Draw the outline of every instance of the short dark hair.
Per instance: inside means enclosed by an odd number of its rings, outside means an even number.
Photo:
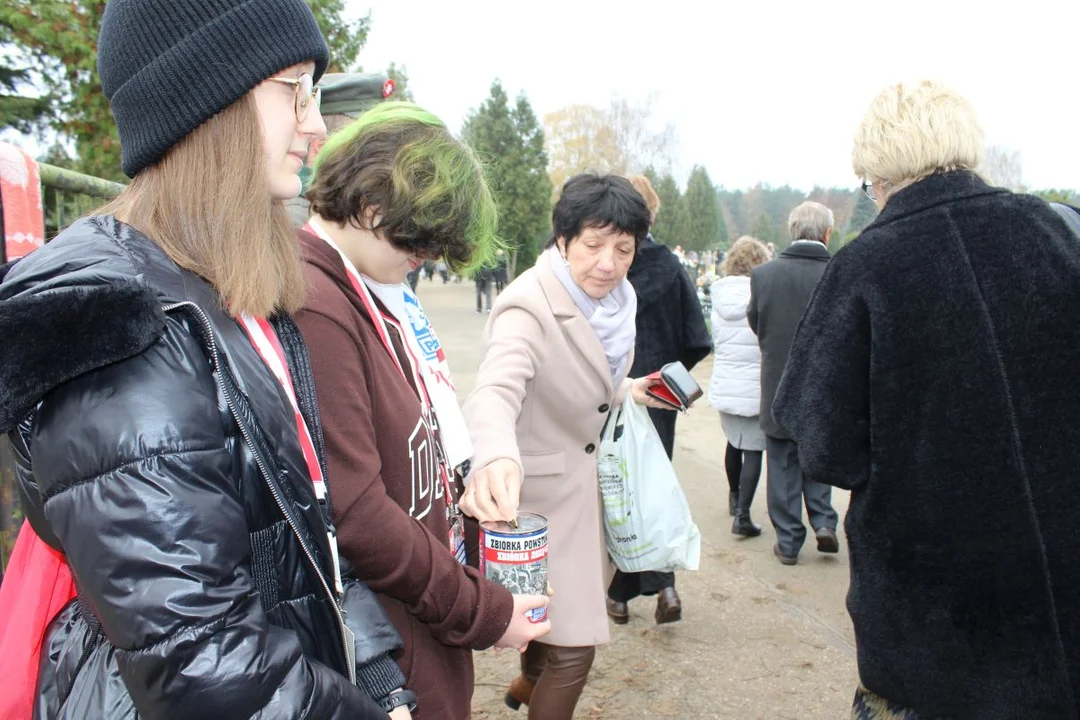
[[[383,102],[329,138],[315,161],[313,180],[307,194],[313,213],[334,223],[367,228],[366,213],[370,210],[379,212],[378,230],[396,247],[425,259],[444,258],[450,267],[463,272],[487,263],[504,243],[496,235],[497,209],[481,165],[470,148],[453,137],[439,118],[410,102]]]
[[[587,228],[604,228],[633,236],[638,244],[642,243],[648,235],[651,222],[650,211],[643,197],[626,178],[614,175],[581,174],[570,178],[564,185],[559,199],[555,205],[552,215],[552,236],[546,246],[551,247],[559,237],[565,238],[567,245]]]

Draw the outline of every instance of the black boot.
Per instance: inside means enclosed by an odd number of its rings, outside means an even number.
[[[762,534],[762,528],[751,520],[749,512],[740,512],[735,518],[732,528],[732,534],[745,537],[756,537]]]
[[[737,514],[737,511],[739,499],[739,493],[734,491],[729,491],[729,515],[734,518]]]

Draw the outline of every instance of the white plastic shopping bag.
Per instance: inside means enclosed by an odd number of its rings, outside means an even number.
[[[689,506],[672,465],[645,407],[635,404],[628,393],[623,405],[612,412],[604,429],[598,456],[598,473],[603,502],[605,535],[608,551],[617,567],[624,572],[694,570],[698,568],[700,553],[700,532],[692,520]]]

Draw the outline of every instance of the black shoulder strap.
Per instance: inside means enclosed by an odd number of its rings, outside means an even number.
[[[1070,206],[1061,203],[1051,202],[1050,206],[1065,222],[1077,238],[1080,239],[1080,213],[1075,209]]]
[[[324,478],[329,476],[326,460],[325,438],[314,383],[314,377],[306,344],[298,327],[292,317],[286,314],[279,314],[269,318],[283,349],[293,382],[300,411],[311,433],[316,452]],[[331,523],[331,516],[326,516],[326,522]],[[327,490],[329,498],[329,483],[327,483]]]

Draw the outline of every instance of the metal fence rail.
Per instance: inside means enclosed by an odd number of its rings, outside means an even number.
[[[121,184],[47,164],[39,164],[47,239],[51,239],[75,220],[119,194],[126,187]],[[0,437],[0,580],[3,575],[23,517],[19,504],[16,486],[14,458],[6,435]],[[0,262],[4,261],[3,238],[0,236]]]
[[[40,164],[39,169],[42,187],[43,203],[45,207],[46,238],[51,239],[73,222],[118,195],[126,187],[121,184],[47,164]]]

